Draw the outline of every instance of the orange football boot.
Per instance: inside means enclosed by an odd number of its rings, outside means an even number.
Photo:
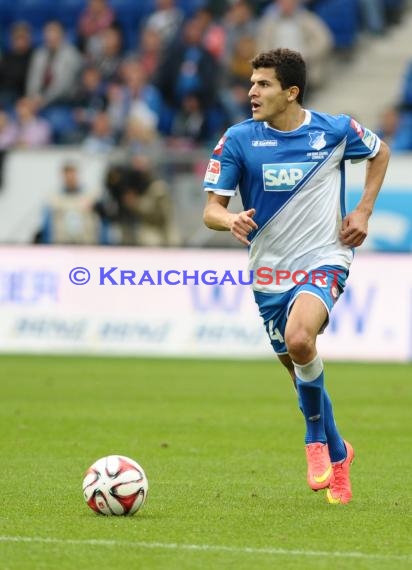
[[[352,493],[349,473],[351,464],[354,458],[354,451],[351,445],[346,441],[344,441],[347,452],[347,458],[342,462],[332,464],[333,472],[333,478],[326,493],[327,501],[332,504],[346,504],[352,499]]]
[[[333,470],[329,454],[328,445],[320,442],[317,442],[306,445],[306,455],[308,468],[307,473],[307,480],[309,487],[316,491],[325,488],[329,486],[333,477]]]

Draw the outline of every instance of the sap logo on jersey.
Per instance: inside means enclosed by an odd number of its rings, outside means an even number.
[[[263,172],[264,191],[292,191],[297,185],[313,168],[318,163],[312,162],[305,163],[275,164],[262,164]]]

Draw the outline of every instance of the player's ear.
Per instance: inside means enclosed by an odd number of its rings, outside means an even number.
[[[288,101],[291,102],[295,101],[297,98],[299,93],[299,89],[297,86],[293,86],[288,89]]]

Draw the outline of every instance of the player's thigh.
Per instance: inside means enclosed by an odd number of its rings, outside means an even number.
[[[299,293],[294,301],[287,321],[285,333],[286,342],[290,338],[302,335],[314,341],[320,330],[321,330],[328,318],[328,312],[324,303],[319,297],[313,294],[302,291],[303,292]]]

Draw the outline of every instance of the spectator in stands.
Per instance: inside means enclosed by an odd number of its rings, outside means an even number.
[[[372,34],[377,35],[382,35],[391,24],[398,24],[401,20],[405,2],[402,0],[358,0],[359,2],[363,27]]]
[[[83,139],[91,128],[94,119],[97,114],[107,109],[107,100],[100,71],[97,67],[91,65],[84,68],[81,75],[81,82],[76,91],[73,98],[73,115],[75,124],[74,131],[72,134],[73,142]]]
[[[202,44],[207,51],[218,61],[222,59],[225,52],[225,28],[214,20],[212,11],[206,7],[205,7],[198,10],[194,16],[200,24],[202,31]]]
[[[393,153],[403,153],[412,151],[412,112],[405,111],[400,114],[399,123],[399,127],[395,133],[391,142],[390,147]]]
[[[391,107],[387,108],[382,114],[380,124],[381,122],[382,137],[387,143],[388,139],[392,152],[407,152],[412,150],[412,61],[406,65],[404,74],[401,82],[399,102]]]
[[[110,122],[110,118],[107,112],[97,112],[92,121],[90,133],[86,137],[83,142],[82,147],[85,152],[96,154],[107,154],[114,149],[116,141]]]
[[[51,130],[47,121],[37,115],[36,106],[30,98],[22,98],[17,103],[15,108],[16,118],[16,135],[15,146],[21,148],[32,148],[44,146],[51,142]]]
[[[11,42],[10,49],[6,50],[0,60],[0,104],[4,109],[13,106],[17,100],[25,95],[26,85],[30,60],[33,52],[31,30],[28,24],[24,22],[16,22],[11,29]]]
[[[121,67],[120,74],[123,81],[123,85],[111,85],[108,90],[108,112],[110,116],[112,125],[117,136],[121,136],[131,115],[147,123],[151,123],[154,128],[157,128],[162,104],[161,98],[159,92],[152,84],[148,83],[145,73],[142,66],[137,60],[129,59],[124,62]]]
[[[162,55],[163,50],[162,37],[159,31],[152,27],[145,26],[142,30],[139,36],[139,41],[137,51],[135,55],[143,69],[147,78],[149,81],[153,79],[157,71]]]
[[[43,226],[35,241],[40,241],[44,243],[65,244],[97,244],[99,240],[100,223],[97,215],[94,211],[95,198],[84,193],[82,185],[79,180],[78,167],[72,163],[63,164],[61,189],[51,197],[45,209]]]
[[[333,47],[333,41],[330,31],[319,17],[305,8],[301,0],[274,0],[259,20],[257,39],[257,47],[259,52],[284,47],[300,52],[306,60],[308,71],[308,89],[315,89],[321,86],[327,78]]]
[[[384,33],[386,27],[385,4],[385,0],[358,0],[359,4],[363,27],[369,32],[376,35],[380,35]]]
[[[39,107],[70,101],[80,69],[81,59],[78,50],[65,41],[62,25],[58,21],[47,22],[44,28],[44,45],[36,49],[30,62],[27,89],[27,95],[35,100]]]
[[[3,154],[14,146],[16,138],[17,128],[14,121],[12,121],[10,116],[4,111],[0,111],[0,151],[3,157]]]
[[[4,161],[8,151],[13,147],[15,139],[15,133],[16,131],[15,126],[10,119],[9,115],[5,112],[0,110],[0,192],[3,188],[4,172]]]
[[[203,28],[196,16],[185,23],[182,34],[173,43],[166,52],[160,65],[155,84],[159,87],[161,93],[167,103],[176,110],[180,108],[183,100],[189,93],[198,92],[202,106],[206,110],[214,105],[221,71],[217,61],[203,46]]]
[[[256,29],[257,25],[252,6],[251,0],[232,0],[231,4],[224,18],[223,23],[226,33],[225,58],[226,63],[230,59],[233,53],[235,44],[236,44],[239,38],[243,36],[256,37]]]
[[[412,61],[409,61],[406,66],[404,72],[401,83],[400,90],[400,103],[402,107],[406,110],[412,111]]]
[[[157,177],[150,161],[145,156],[137,155],[132,159],[128,185],[122,197],[122,206],[135,217],[135,223],[130,225],[123,225],[123,242],[142,246],[180,246],[179,232],[174,219],[173,206],[169,188],[165,181]]]
[[[385,109],[381,117],[380,124],[379,136],[390,146],[392,153],[404,153],[412,151],[412,111],[406,106],[399,104]]]
[[[5,113],[1,113],[0,130],[0,149],[3,150],[14,148],[34,148],[46,145],[51,142],[51,130],[46,120],[37,116],[35,106],[31,100],[27,98],[22,98],[15,104],[15,117],[8,117]]]
[[[119,71],[122,60],[122,33],[120,28],[114,27],[109,27],[98,34],[101,41],[99,49],[87,57],[88,63],[97,67],[100,71],[102,79],[104,83],[117,82],[119,81]]]
[[[199,144],[206,142],[208,138],[207,117],[202,105],[201,99],[197,93],[193,92],[186,95],[182,101],[181,107],[176,113],[172,124],[169,142],[170,145],[176,147],[191,148]]]
[[[253,36],[247,35],[240,35],[237,39],[234,45],[231,57],[229,58],[227,68],[228,74],[231,80],[239,83],[243,83],[245,87],[250,88],[250,61],[256,53],[256,42]]]
[[[101,39],[99,33],[115,24],[116,18],[115,13],[106,0],[88,0],[88,4],[79,19],[78,26],[78,30],[79,46],[81,50],[87,53],[94,53],[99,50]]]
[[[157,176],[150,160],[143,155],[137,154],[131,161],[130,165],[125,166],[113,165],[109,167],[106,179],[107,192],[103,199],[96,204],[95,208],[105,222],[115,223],[119,225],[121,232],[121,245],[156,246],[176,246],[180,244],[180,239],[173,212],[173,205],[169,188],[165,181]]]
[[[254,9],[255,15],[260,16],[266,11],[273,1],[274,0],[251,0]],[[324,0],[319,0],[322,1]]]
[[[390,146],[391,146],[393,138],[399,127],[400,117],[400,110],[398,105],[389,106],[384,109],[380,117],[379,126],[375,133]]]
[[[156,129],[154,124],[151,119],[147,120],[147,117],[131,113],[127,122],[124,136],[121,142],[124,149],[129,155],[148,154],[153,156],[160,151],[161,145],[161,140],[158,132]]]
[[[215,19],[219,20],[224,17],[225,14],[229,9],[233,1],[234,0],[207,0],[205,3]]]
[[[237,36],[232,53],[228,60],[221,92],[221,98],[228,120],[229,124],[237,123],[251,117],[250,100],[248,95],[250,88],[250,62],[256,53],[256,42],[253,36],[247,35]]]
[[[184,15],[181,9],[176,6],[175,0],[156,0],[156,9],[152,15],[148,19],[146,23],[146,27],[154,29],[160,33],[164,45],[170,43],[175,37],[183,21]]]

